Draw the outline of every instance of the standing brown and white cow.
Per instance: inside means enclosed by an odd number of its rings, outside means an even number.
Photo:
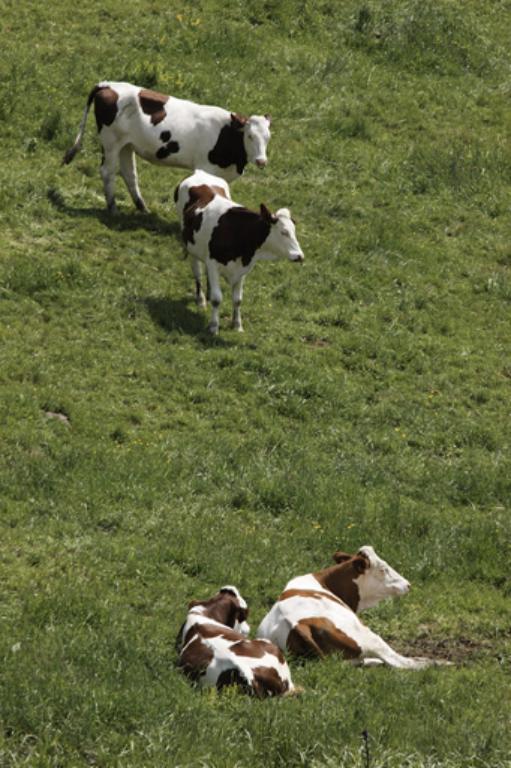
[[[155,164],[195,169],[205,169],[230,181],[242,174],[247,163],[254,163],[261,168],[267,164],[267,147],[270,137],[270,115],[254,115],[247,117],[216,106],[202,105],[142,88],[129,83],[104,81],[96,85],[90,92],[74,145],[65,154],[63,164],[69,164],[81,147],[89,110],[93,102],[98,132],[103,148],[103,159],[101,173],[108,210],[115,213],[115,176],[119,169],[136,207],[143,211],[148,210],[139,190],[135,154]]]
[[[411,584],[379,557],[371,546],[364,546],[354,555],[336,552],[333,557],[337,565],[319,571],[294,578],[286,586],[283,592],[259,626],[256,636],[270,640],[284,650],[288,650],[298,655],[309,655],[322,657],[333,652],[338,652],[351,661],[368,666],[384,664],[401,669],[421,669],[433,664],[446,663],[419,657],[405,657],[397,653],[378,635],[369,629],[358,617],[357,612],[375,605],[388,597],[407,594]]]
[[[303,262],[304,255],[296,237],[295,225],[287,208],[283,208],[272,214],[263,203],[258,212],[250,210],[232,201],[227,183],[222,179],[202,171],[198,171],[178,185],[174,195],[178,212],[181,218],[184,242],[191,257],[196,284],[196,301],[199,306],[205,306],[206,301],[202,288],[201,261],[206,266],[212,309],[212,315],[209,330],[216,335],[219,328],[219,308],[222,298],[220,275],[227,279],[232,291],[233,312],[232,325],[238,332],[243,330],[240,311],[244,279],[259,260],[274,260],[286,258],[294,262]]]
[[[247,692],[260,697],[291,694],[297,692],[292,682],[289,669],[280,649],[267,640],[247,640],[249,627],[246,621],[248,610],[246,603],[234,586],[225,586],[209,600],[191,602],[186,620],[179,633],[177,644],[180,654],[178,664],[189,678],[203,687],[215,687],[219,689],[229,685],[237,685]]]

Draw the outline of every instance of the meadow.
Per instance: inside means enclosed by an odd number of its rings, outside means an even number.
[[[38,768],[112,767],[285,768],[509,768],[511,761],[510,395],[511,213],[511,2],[507,0],[248,0],[41,2],[3,0],[0,33],[0,384],[0,766]],[[229,329],[230,298],[226,290],[219,337],[207,335],[208,313],[196,309],[173,202],[173,189],[186,172],[139,164],[141,187],[151,214],[136,213],[120,181],[117,218],[106,213],[99,171],[100,148],[91,114],[82,151],[69,167],[61,167],[63,152],[73,143],[89,89],[102,78],[132,82],[181,97],[274,117],[267,169],[249,168],[232,187],[233,198],[249,206],[290,207],[305,256],[305,265],[262,263],[247,279],[243,307],[244,335]],[[369,610],[364,619],[401,653],[451,659],[455,666],[416,672],[355,668],[333,656],[324,662],[290,663],[301,697],[261,702],[236,692],[199,692],[177,670],[174,642],[189,600],[206,598],[227,582],[236,585],[249,603],[253,630],[290,577],[327,566],[335,549],[353,551],[368,543],[413,584],[410,595]]]

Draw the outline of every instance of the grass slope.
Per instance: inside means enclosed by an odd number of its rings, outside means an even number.
[[[98,6],[26,1],[3,9],[0,114],[1,383],[0,764],[8,766],[312,766],[367,766],[361,731],[368,729],[371,767],[509,766],[510,626],[510,350],[511,6],[508,0],[400,0],[196,2],[105,0]],[[62,152],[72,143],[90,86],[107,76],[251,113],[271,112],[275,119],[269,166],[263,173],[252,168],[233,187],[233,197],[248,205],[291,206],[306,257],[305,266],[261,264],[247,280],[243,337],[226,327],[231,305],[226,295],[220,338],[207,338],[205,317],[193,304],[191,273],[183,257],[171,193],[183,174],[138,164],[150,216],[136,215],[119,184],[121,215],[111,220],[104,211],[95,128],[90,117],[84,150],[70,167],[60,167]],[[290,576],[326,565],[335,547],[351,550],[369,542],[414,584],[410,597],[372,610],[366,621],[403,652],[452,658],[456,668],[415,673],[354,669],[334,658],[322,663],[293,664],[293,677],[306,691],[298,700],[258,702],[236,694],[198,693],[176,671],[173,641],[189,599],[206,597],[224,583],[236,583],[251,605],[253,629]]]

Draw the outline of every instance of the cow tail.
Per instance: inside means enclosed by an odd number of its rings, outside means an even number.
[[[74,144],[65,153],[62,164],[67,164],[71,163],[77,153],[81,148],[83,138],[85,131],[88,114],[92,103],[97,93],[101,86],[96,85],[89,94],[77,135]]]

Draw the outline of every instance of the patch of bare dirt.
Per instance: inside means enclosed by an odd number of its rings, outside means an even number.
[[[61,412],[45,411],[45,415],[47,419],[52,419],[60,421],[62,423],[67,427],[71,426],[69,418],[65,413]]]
[[[305,336],[301,337],[302,342],[306,343],[309,346],[319,348],[330,346],[330,341],[326,338],[321,337],[317,337],[310,335]]]
[[[446,660],[459,665],[485,656],[498,655],[495,645],[491,640],[477,640],[465,637],[437,639],[425,636],[404,643],[397,640],[389,642],[393,649],[405,656],[424,656],[436,660]]]

